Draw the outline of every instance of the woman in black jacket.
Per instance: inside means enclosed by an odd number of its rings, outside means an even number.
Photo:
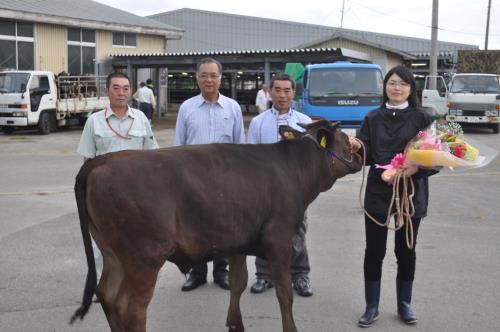
[[[366,165],[378,164],[382,165],[389,164],[395,155],[403,152],[406,144],[422,130],[431,125],[431,119],[428,113],[416,107],[418,102],[415,81],[412,73],[403,66],[397,66],[390,70],[385,77],[384,82],[383,104],[377,109],[372,111],[366,115],[357,138],[363,142],[367,158]],[[386,251],[387,227],[382,227],[376,224],[365,215],[366,246],[364,261],[364,270],[366,309],[358,324],[363,327],[369,327],[378,317],[378,307],[380,295],[382,264]],[[397,292],[398,314],[405,323],[412,324],[416,323],[417,319],[410,306],[415,269],[415,245],[410,249],[406,243],[404,227],[395,232],[395,252],[397,260]],[[383,223],[386,219],[392,195],[392,186],[382,180],[381,175],[384,170],[371,167],[368,175],[364,205],[367,212],[377,220]],[[413,199],[415,212],[411,220],[413,227],[415,244],[421,219],[426,216],[428,201],[428,176],[435,173],[429,170],[419,169],[415,166],[407,166],[404,172],[404,176],[412,178],[415,186],[415,195]],[[353,151],[361,148],[359,142],[351,140]]]

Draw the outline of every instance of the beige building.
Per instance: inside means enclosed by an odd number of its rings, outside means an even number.
[[[373,43],[367,40],[362,40],[354,36],[338,32],[326,37],[301,45],[297,48],[341,48],[359,51],[365,53],[373,63],[379,64],[383,70],[385,72],[398,65],[405,63],[409,63],[417,58],[411,54],[383,45]]]
[[[37,70],[46,70],[56,73],[65,72],[77,75],[107,73],[101,67],[112,54],[163,53],[167,51],[169,40],[181,38],[183,33],[181,29],[95,2],[87,0],[18,0],[10,1],[0,0],[0,69]]]

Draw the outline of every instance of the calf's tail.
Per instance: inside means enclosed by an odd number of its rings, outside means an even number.
[[[75,187],[74,187],[78,211],[80,222],[80,226],[84,245],[88,268],[88,271],[81,305],[72,316],[69,323],[72,324],[78,317],[81,321],[87,313],[92,303],[92,298],[95,293],[97,284],[96,266],[88,224],[90,219],[87,208],[86,199],[87,180],[90,168],[87,161],[82,167],[76,178]]]

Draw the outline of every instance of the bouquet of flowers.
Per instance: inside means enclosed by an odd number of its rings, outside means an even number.
[[[428,128],[419,132],[408,144],[405,149],[404,153],[397,154],[388,165],[380,165],[376,164],[376,167],[385,169],[382,175],[383,180],[390,183],[398,171],[413,165],[430,168],[437,167],[463,168],[466,167],[472,168],[486,166],[495,156],[497,151],[491,152],[489,157],[480,154],[480,150],[476,147],[465,140],[461,126],[457,123],[449,122],[438,124],[434,121]]]
[[[419,132],[415,138],[411,140],[405,150],[407,160],[420,166],[429,167],[443,166],[454,167],[479,167],[484,163],[485,157],[480,155],[478,149],[466,141],[463,136],[463,131],[459,123],[449,122],[437,125],[435,122],[427,129]]]

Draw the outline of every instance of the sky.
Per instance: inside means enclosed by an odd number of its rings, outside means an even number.
[[[432,0],[409,1],[405,0],[330,0],[284,1],[254,0],[250,1],[232,0],[122,0],[96,0],[107,5],[121,9],[140,16],[145,16],[183,8],[188,8],[276,19],[304,23],[316,24],[335,27],[360,30],[429,39],[431,38],[432,11]],[[439,0],[438,29],[438,40],[452,42],[476,45],[481,49],[485,49],[485,40],[488,5],[488,0]],[[500,0],[491,0],[490,21],[488,49],[500,49]]]

